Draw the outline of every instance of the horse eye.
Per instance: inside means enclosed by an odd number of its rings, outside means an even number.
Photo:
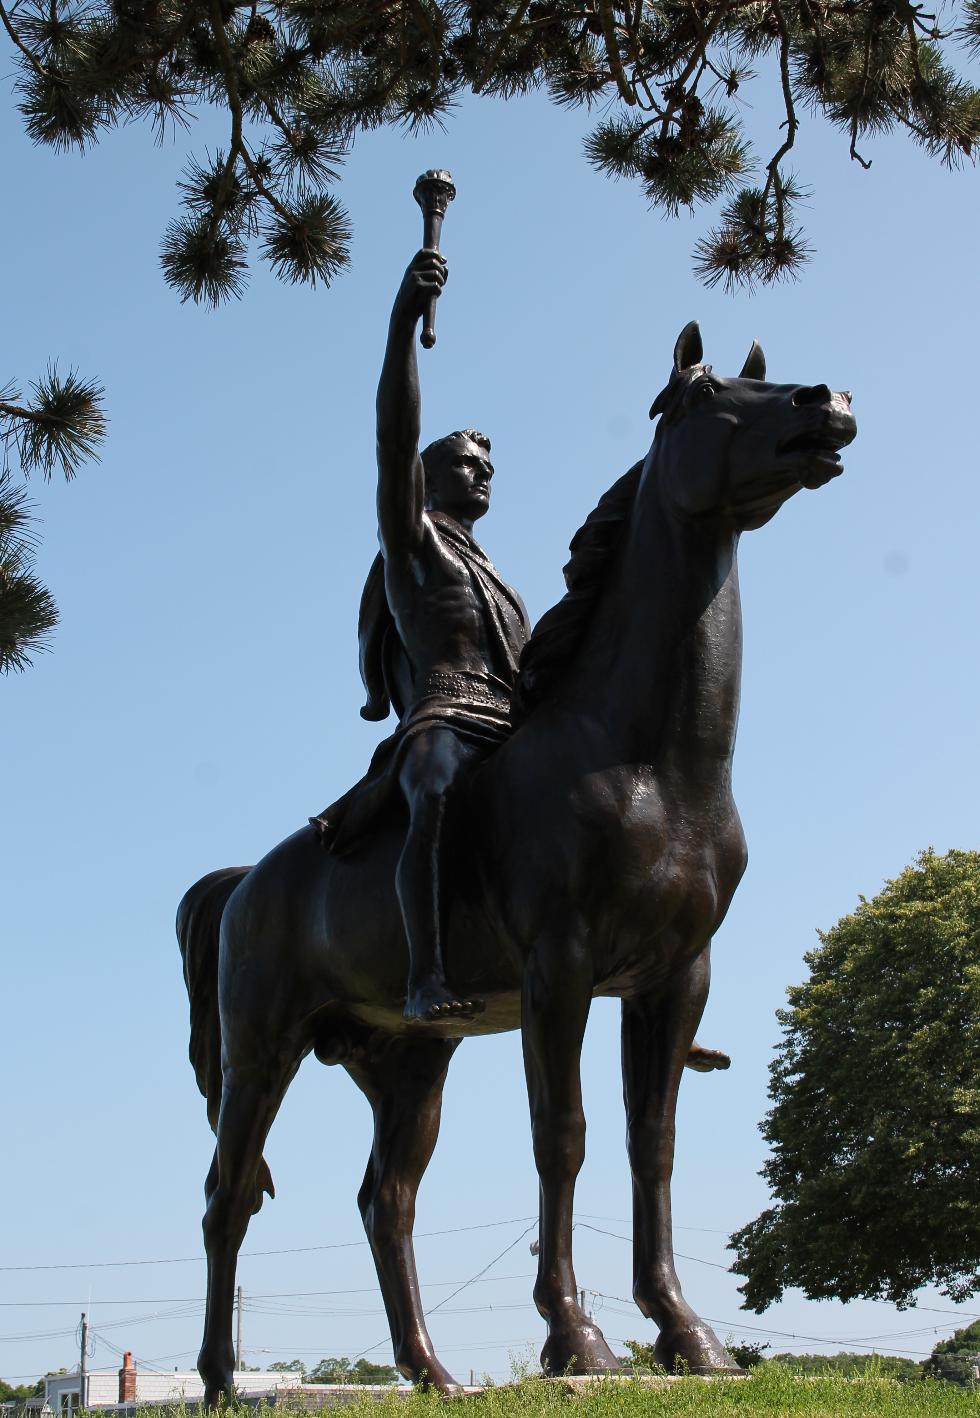
[[[702,400],[708,398],[713,398],[716,392],[714,386],[706,382],[698,386],[697,391],[697,398]]]

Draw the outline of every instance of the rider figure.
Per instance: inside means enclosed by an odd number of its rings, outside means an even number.
[[[529,626],[521,599],[500,577],[472,536],[473,523],[488,511],[492,470],[487,437],[471,429],[450,434],[419,452],[421,406],[414,334],[432,296],[440,293],[447,277],[446,261],[437,251],[423,249],[410,263],[395,299],[377,400],[378,511],[381,552],[365,587],[360,618],[361,671],[369,694],[364,717],[385,718],[392,702],[399,714],[398,730],[378,748],[365,779],[318,818],[312,820],[332,852],[348,851],[377,819],[397,788],[409,817],[395,881],[410,955],[405,1018],[426,1021],[471,1015],[483,1007],[481,1001],[458,998],[447,985],[443,933],[447,902],[441,877],[446,809],[461,778],[511,732],[510,696]]]

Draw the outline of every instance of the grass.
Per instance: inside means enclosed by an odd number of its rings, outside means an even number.
[[[605,1385],[598,1381],[572,1396],[559,1385],[543,1385],[530,1378],[511,1386],[488,1390],[465,1400],[469,1418],[543,1418],[561,1414],[576,1418],[702,1418],[830,1418],[956,1418],[980,1418],[980,1393],[930,1381],[903,1384],[871,1374],[859,1379],[801,1377],[783,1365],[763,1364],[747,1378],[710,1381],[690,1377],[661,1385],[632,1381]],[[429,1396],[419,1395],[411,1401],[412,1418],[434,1418],[435,1409]]]
[[[926,1379],[903,1383],[877,1375],[872,1360],[864,1377],[849,1379],[838,1376],[803,1377],[782,1364],[764,1363],[745,1379],[703,1380],[689,1377],[662,1384],[629,1380],[612,1383],[597,1381],[571,1393],[561,1384],[526,1378],[448,1403],[437,1394],[388,1394],[378,1399],[370,1394],[356,1395],[338,1411],[345,1418],[680,1418],[820,1418],[968,1418],[980,1418],[980,1390],[969,1390]],[[146,1409],[146,1418],[179,1418],[187,1409]],[[289,1404],[278,1404],[275,1413],[289,1415]],[[297,1406],[296,1414],[310,1412]]]

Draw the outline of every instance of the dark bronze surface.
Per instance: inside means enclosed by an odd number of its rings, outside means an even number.
[[[429,170],[417,179],[413,194],[423,213],[423,249],[438,250],[443,219],[449,204],[456,197],[456,189],[448,170]],[[436,344],[435,324],[436,295],[432,294],[428,303],[420,339],[422,346],[428,350]]]
[[[708,992],[710,946],[745,867],[745,844],[730,785],[742,660],[736,553],[741,532],[762,526],[797,491],[823,485],[843,470],[837,453],[857,431],[847,397],[821,385],[769,384],[757,345],[737,378],[720,378],[704,362],[696,324],[677,340],[670,380],[652,407],[662,417],[649,453],[606,493],[573,541],[566,598],[544,617],[524,650],[514,698],[515,726],[490,754],[466,762],[457,724],[436,725],[437,746],[346,841],[325,850],[321,825],[305,825],[254,866],[215,872],[192,887],[178,909],[178,930],[191,1005],[191,1056],[218,1144],[206,1185],[207,1315],[199,1366],[209,1403],[232,1391],[232,1318],[237,1256],[251,1215],[274,1190],[262,1149],[286,1089],[306,1054],[344,1066],[373,1106],[376,1134],[358,1199],[391,1326],[396,1363],[403,1374],[449,1392],[455,1383],[435,1355],[424,1321],[411,1242],[416,1192],[436,1141],[447,1064],[462,1037],[522,1028],[535,1161],[540,1181],[539,1263],[533,1298],[549,1329],[541,1361],[551,1373],[609,1371],[618,1364],[595,1322],[579,1306],[572,1260],[573,1193],[585,1151],[579,1059],[591,999],[598,994],[622,1000],[622,1062],[634,1199],[634,1298],[659,1329],[657,1360],[711,1375],[736,1368],[715,1334],[687,1305],[673,1266],[670,1201],[676,1096],[684,1066],[724,1067],[726,1057],[692,1043]],[[380,498],[385,581],[398,634],[431,675],[486,676],[494,652],[520,638],[516,626],[492,643],[475,601],[478,572],[421,515],[413,329],[446,274],[439,254],[423,250],[411,265],[396,301],[379,399]],[[460,1000],[480,998],[482,1013],[449,1012],[425,1023],[404,1017],[409,958],[400,890],[412,794],[442,801],[447,772],[457,791],[449,795],[445,963]],[[489,479],[479,445],[466,436],[435,469],[429,495],[466,538]],[[388,684],[414,714],[412,674],[390,662]],[[435,607],[400,581],[414,570],[435,575]]]

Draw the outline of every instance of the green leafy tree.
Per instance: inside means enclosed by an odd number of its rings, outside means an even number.
[[[419,129],[441,121],[464,92],[505,98],[543,88],[557,104],[598,109],[603,115],[586,142],[587,158],[601,171],[638,180],[652,205],[668,214],[722,200],[721,222],[698,242],[694,264],[707,283],[746,284],[796,274],[808,253],[796,213],[803,192],[787,164],[806,110],[840,128],[852,160],[870,166],[857,145],[896,127],[949,167],[972,157],[980,135],[980,94],[955,65],[980,49],[980,0],[952,0],[939,19],[911,0],[435,0],[7,0],[0,14],[18,66],[19,105],[32,139],[59,148],[83,148],[121,121],[144,120],[156,138],[184,128],[196,105],[214,105],[227,113],[228,139],[220,151],[190,160],[180,187],[183,210],[163,236],[162,262],[166,278],[183,297],[215,302],[243,291],[250,243],[285,280],[328,283],[349,262],[350,221],[330,188],[358,132],[386,125]],[[758,74],[779,94],[783,117],[761,162],[752,153],[738,105]]]
[[[360,1358],[353,1364],[345,1357],[335,1358],[322,1358],[313,1369],[308,1372],[305,1382],[318,1383],[381,1385],[397,1383],[399,1379],[399,1373],[393,1366],[373,1363],[365,1358]]]
[[[779,1363],[796,1372],[807,1376],[836,1375],[846,1378],[885,1377],[907,1382],[919,1379],[923,1374],[922,1366],[911,1359],[902,1356],[888,1355],[870,1355],[859,1353],[842,1352],[834,1354],[804,1354],[782,1353],[773,1355],[771,1362]]]
[[[729,1353],[738,1365],[746,1370],[756,1367],[766,1359],[766,1351],[772,1346],[766,1343],[756,1343],[745,1341],[741,1341],[735,1336],[731,1335],[726,1337],[725,1346]]]
[[[763,1361],[769,1345],[741,1342],[733,1335],[728,1335],[725,1341],[725,1347],[737,1364],[746,1369],[754,1367]],[[662,1372],[662,1366],[655,1358],[653,1344],[632,1340],[624,1340],[624,1344],[630,1353],[624,1361],[642,1371]]]
[[[106,433],[101,386],[82,380],[72,371],[63,379],[52,366],[32,388],[27,402],[11,385],[0,391],[0,444],[3,450],[3,465],[0,474],[0,674],[29,667],[33,653],[45,648],[59,615],[53,597],[35,574],[36,521],[24,488],[12,479],[12,465],[16,463],[25,477],[37,471],[48,481],[56,470],[70,481],[82,460],[96,456]]]
[[[629,1339],[622,1341],[629,1352],[623,1361],[641,1370],[651,1370],[662,1371],[662,1365],[654,1358],[654,1344]]]
[[[302,1379],[306,1374],[306,1367],[302,1360],[297,1358],[289,1361],[276,1361],[268,1366],[270,1371],[274,1372],[289,1373],[293,1373],[299,1375]]]
[[[761,1128],[773,1152],[763,1171],[777,1202],[731,1238],[747,1307],[761,1312],[794,1285],[812,1299],[870,1297],[908,1306],[920,1286],[934,1282],[956,1301],[980,1291],[980,1210],[977,1181],[980,1164],[980,852],[952,851],[941,857],[930,850],[826,933],[806,959],[811,977],[788,991],[790,1007],[778,1013],[784,1035],[771,1068],[770,1095],[774,1105]]]
[[[978,1369],[980,1365],[980,1320],[965,1328],[958,1330],[948,1339],[937,1344],[923,1367],[926,1375],[963,1387],[978,1388]]]
[[[0,1378],[0,1403],[13,1402],[23,1402],[35,1392],[35,1385],[11,1385]]]

